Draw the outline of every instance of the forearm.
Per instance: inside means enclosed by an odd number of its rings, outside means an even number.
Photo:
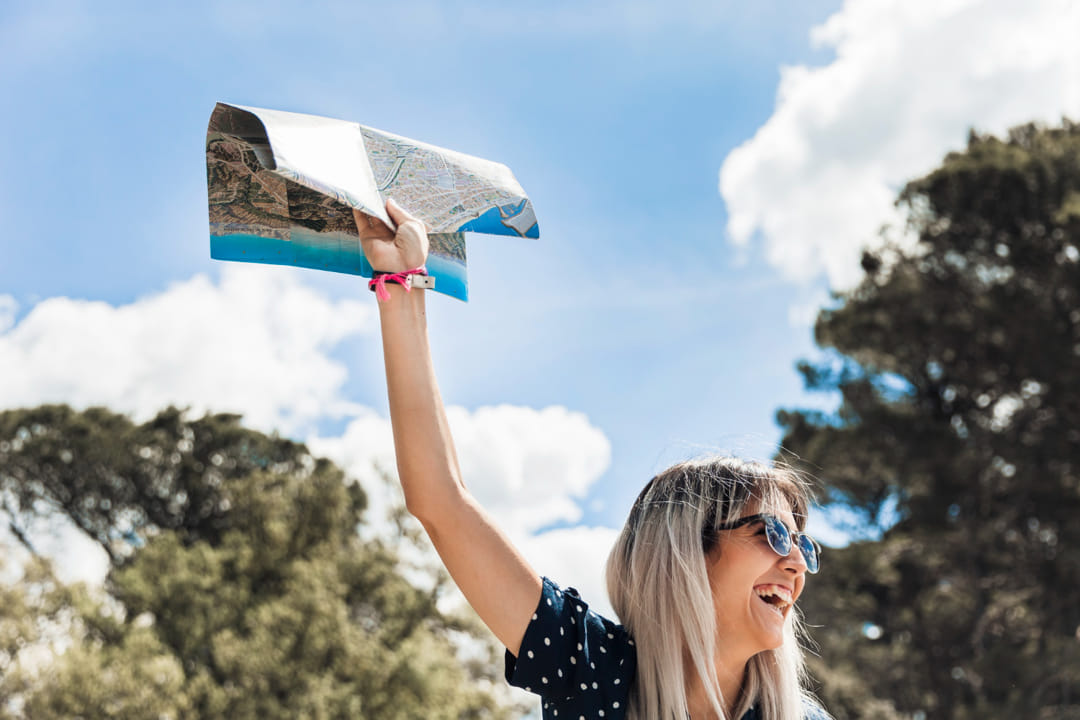
[[[433,519],[429,516],[433,510],[446,507],[452,496],[463,492],[459,466],[432,364],[427,331],[425,291],[417,289],[407,293],[401,286],[389,285],[391,301],[378,303],[382,333],[392,427],[399,475],[409,511],[428,525]]]

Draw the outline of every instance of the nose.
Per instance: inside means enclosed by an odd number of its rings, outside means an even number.
[[[793,542],[788,554],[785,556],[780,557],[779,561],[783,569],[787,572],[797,575],[804,575],[807,571],[807,564],[800,547],[797,542]]]

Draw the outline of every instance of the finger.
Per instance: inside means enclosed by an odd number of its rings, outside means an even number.
[[[357,227],[358,235],[361,239],[384,238],[392,237],[393,233],[381,219],[375,217],[353,208],[354,221]]]
[[[418,222],[421,226],[425,225],[420,220],[409,213],[394,200],[389,198],[386,205],[387,211],[392,221],[399,227],[408,221]]]

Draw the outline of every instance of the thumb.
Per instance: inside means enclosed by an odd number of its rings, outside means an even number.
[[[396,201],[391,198],[387,200],[386,207],[388,213],[392,221],[399,227],[405,223],[411,221],[420,222],[421,226],[425,225],[415,217],[402,208]]]

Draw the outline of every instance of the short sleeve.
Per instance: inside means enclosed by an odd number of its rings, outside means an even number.
[[[602,718],[613,720],[624,716],[636,668],[636,654],[633,642],[624,627],[591,611],[574,588],[562,589],[547,578],[543,578],[543,592],[537,608],[527,628],[517,658],[506,652],[506,678],[509,683],[542,696],[543,718]]]

